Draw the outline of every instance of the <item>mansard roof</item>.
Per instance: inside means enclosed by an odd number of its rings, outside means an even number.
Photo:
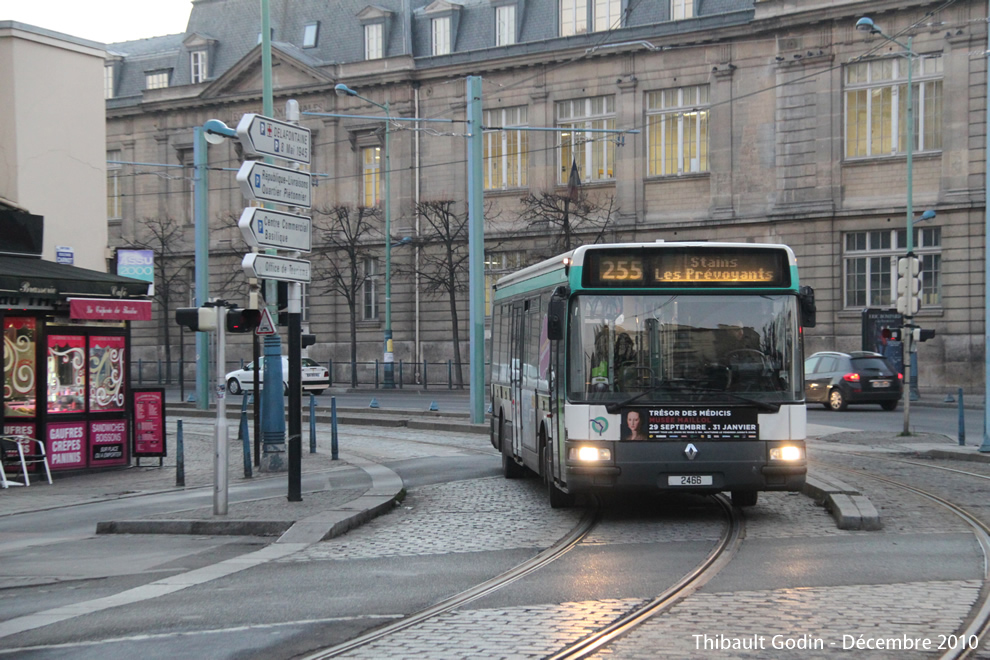
[[[412,56],[417,70],[454,63],[480,62],[490,58],[495,45],[495,5],[517,4],[519,31],[516,45],[498,48],[504,55],[543,53],[562,48],[593,47],[605,42],[621,42],[746,23],[753,18],[755,0],[695,0],[699,18],[671,22],[669,18],[670,3],[657,0],[642,2],[626,0],[626,26],[610,33],[596,32],[568,37],[558,37],[558,0],[356,0],[270,0],[270,20],[273,43],[296,62],[315,71],[364,60],[364,24],[375,15],[389,18],[385,48],[385,57]],[[191,84],[190,51],[208,48],[208,82],[216,81],[238,65],[260,42],[260,3],[255,0],[194,0],[186,33],[108,45],[109,52],[124,55],[115,99],[108,100],[108,108],[140,103],[149,63],[160,69],[172,69],[171,87]],[[451,55],[432,57],[430,39],[432,18],[442,11],[456,11],[459,23]],[[313,47],[303,48],[305,26],[318,22],[318,41]],[[328,79],[333,72],[323,71]]]

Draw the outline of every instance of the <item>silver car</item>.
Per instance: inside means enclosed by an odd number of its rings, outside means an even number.
[[[301,379],[302,389],[320,395],[329,385],[329,373],[326,367],[311,359],[304,356],[301,360]],[[235,395],[253,391],[254,375],[254,362],[248,364],[242,369],[236,370],[226,374],[227,389],[230,394]],[[283,388],[284,393],[288,395],[288,356],[281,355]],[[263,389],[263,380],[264,356],[260,360],[259,383]]]

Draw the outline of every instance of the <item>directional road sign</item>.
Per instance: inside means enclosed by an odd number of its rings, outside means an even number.
[[[237,135],[246,153],[257,155],[271,156],[306,164],[311,164],[311,133],[309,129],[256,114],[250,113],[242,116],[236,130]]]
[[[303,208],[311,208],[311,177],[309,173],[267,164],[257,161],[245,161],[241,166],[236,177],[242,192],[247,199],[274,203]]]
[[[246,242],[252,247],[269,248],[306,252],[311,252],[312,225],[310,217],[295,215],[263,208],[251,207],[244,209],[238,223],[239,227]]]
[[[270,279],[280,281],[304,283],[311,283],[311,265],[309,261],[255,253],[249,253],[244,256],[242,262],[242,268],[248,276],[260,279]]]

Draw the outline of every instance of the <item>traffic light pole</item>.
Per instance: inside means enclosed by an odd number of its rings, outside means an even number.
[[[904,370],[904,380],[902,387],[904,416],[903,423],[903,430],[901,435],[906,436],[910,435],[910,403],[911,351],[914,327],[913,320],[913,316],[906,316],[904,327],[907,332],[902,332],[902,336],[904,355],[904,359],[902,359]]]
[[[301,284],[292,282],[288,286],[289,299],[288,304],[288,382],[289,386],[288,407],[288,502],[301,502],[301,435],[302,431],[301,420]]]

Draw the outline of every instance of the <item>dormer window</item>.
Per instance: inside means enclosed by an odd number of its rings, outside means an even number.
[[[681,20],[694,17],[694,0],[671,0],[671,20]]]
[[[169,87],[170,70],[157,70],[144,73],[146,78],[145,89],[149,90],[165,88]]]
[[[105,99],[110,99],[114,98],[115,92],[115,87],[114,83],[115,77],[115,67],[111,63],[104,66],[104,77]]]
[[[451,51],[451,23],[449,15],[432,19],[432,55],[436,56],[449,54]]]
[[[190,53],[191,77],[192,84],[198,84],[206,81],[208,76],[208,59],[206,50],[198,50]]]
[[[304,29],[302,46],[305,48],[315,48],[318,42],[319,22],[314,22],[305,25]]]
[[[495,7],[495,38],[496,46],[504,46],[516,43],[516,7],[513,3]]]
[[[587,0],[559,0],[560,4],[560,36],[564,37],[587,33]]]
[[[365,60],[381,59],[384,55],[383,46],[384,24],[380,22],[365,25]]]

